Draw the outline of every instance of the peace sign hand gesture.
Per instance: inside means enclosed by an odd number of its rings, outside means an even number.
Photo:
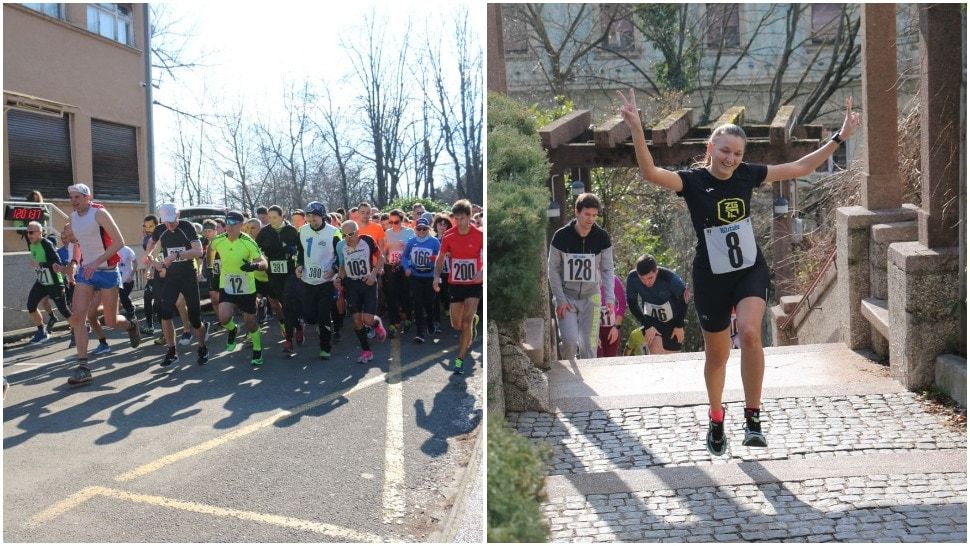
[[[846,98],[846,116],[842,126],[838,134],[844,139],[848,139],[860,125],[860,113],[852,112],[853,100],[851,96]]]
[[[642,129],[642,126],[635,98],[634,90],[630,88],[629,97],[625,96],[622,91],[616,91],[621,100],[621,106],[619,111],[624,120],[632,130]]]

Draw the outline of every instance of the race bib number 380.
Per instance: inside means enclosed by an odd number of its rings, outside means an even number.
[[[747,268],[755,264],[757,253],[757,248],[750,217],[730,225],[712,227],[704,230],[705,241],[713,274],[727,273]]]
[[[594,267],[595,261],[595,255],[591,254],[565,254],[564,271],[564,280],[567,282],[598,282],[598,274]]]

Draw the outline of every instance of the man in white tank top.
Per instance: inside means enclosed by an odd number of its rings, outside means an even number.
[[[86,384],[92,380],[87,357],[88,334],[84,322],[99,290],[103,307],[105,324],[110,328],[127,330],[132,347],[137,347],[141,339],[136,323],[118,314],[119,292],[121,276],[117,266],[119,261],[118,250],[125,245],[124,240],[114,220],[102,205],[93,203],[90,188],[84,184],[75,184],[68,188],[72,206],[71,223],[74,234],[81,247],[81,259],[80,268],[75,277],[76,283],[72,303],[73,313],[71,317],[79,363],[68,383],[72,385]]]

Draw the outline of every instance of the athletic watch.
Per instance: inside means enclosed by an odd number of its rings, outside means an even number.
[[[830,139],[838,144],[842,144],[844,142],[840,135],[840,132],[836,132],[831,135]]]

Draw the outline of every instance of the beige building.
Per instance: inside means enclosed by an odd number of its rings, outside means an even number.
[[[71,211],[66,187],[74,183],[88,183],[96,200],[107,205],[129,246],[138,250],[142,242],[140,226],[149,209],[150,196],[148,154],[149,113],[146,107],[146,4],[3,4],[3,85],[4,113],[3,195],[5,203],[24,199],[30,191],[36,190],[67,214]],[[27,250],[24,242],[14,231],[4,230],[4,254]],[[56,212],[52,218],[55,229],[61,229],[66,218]]]

